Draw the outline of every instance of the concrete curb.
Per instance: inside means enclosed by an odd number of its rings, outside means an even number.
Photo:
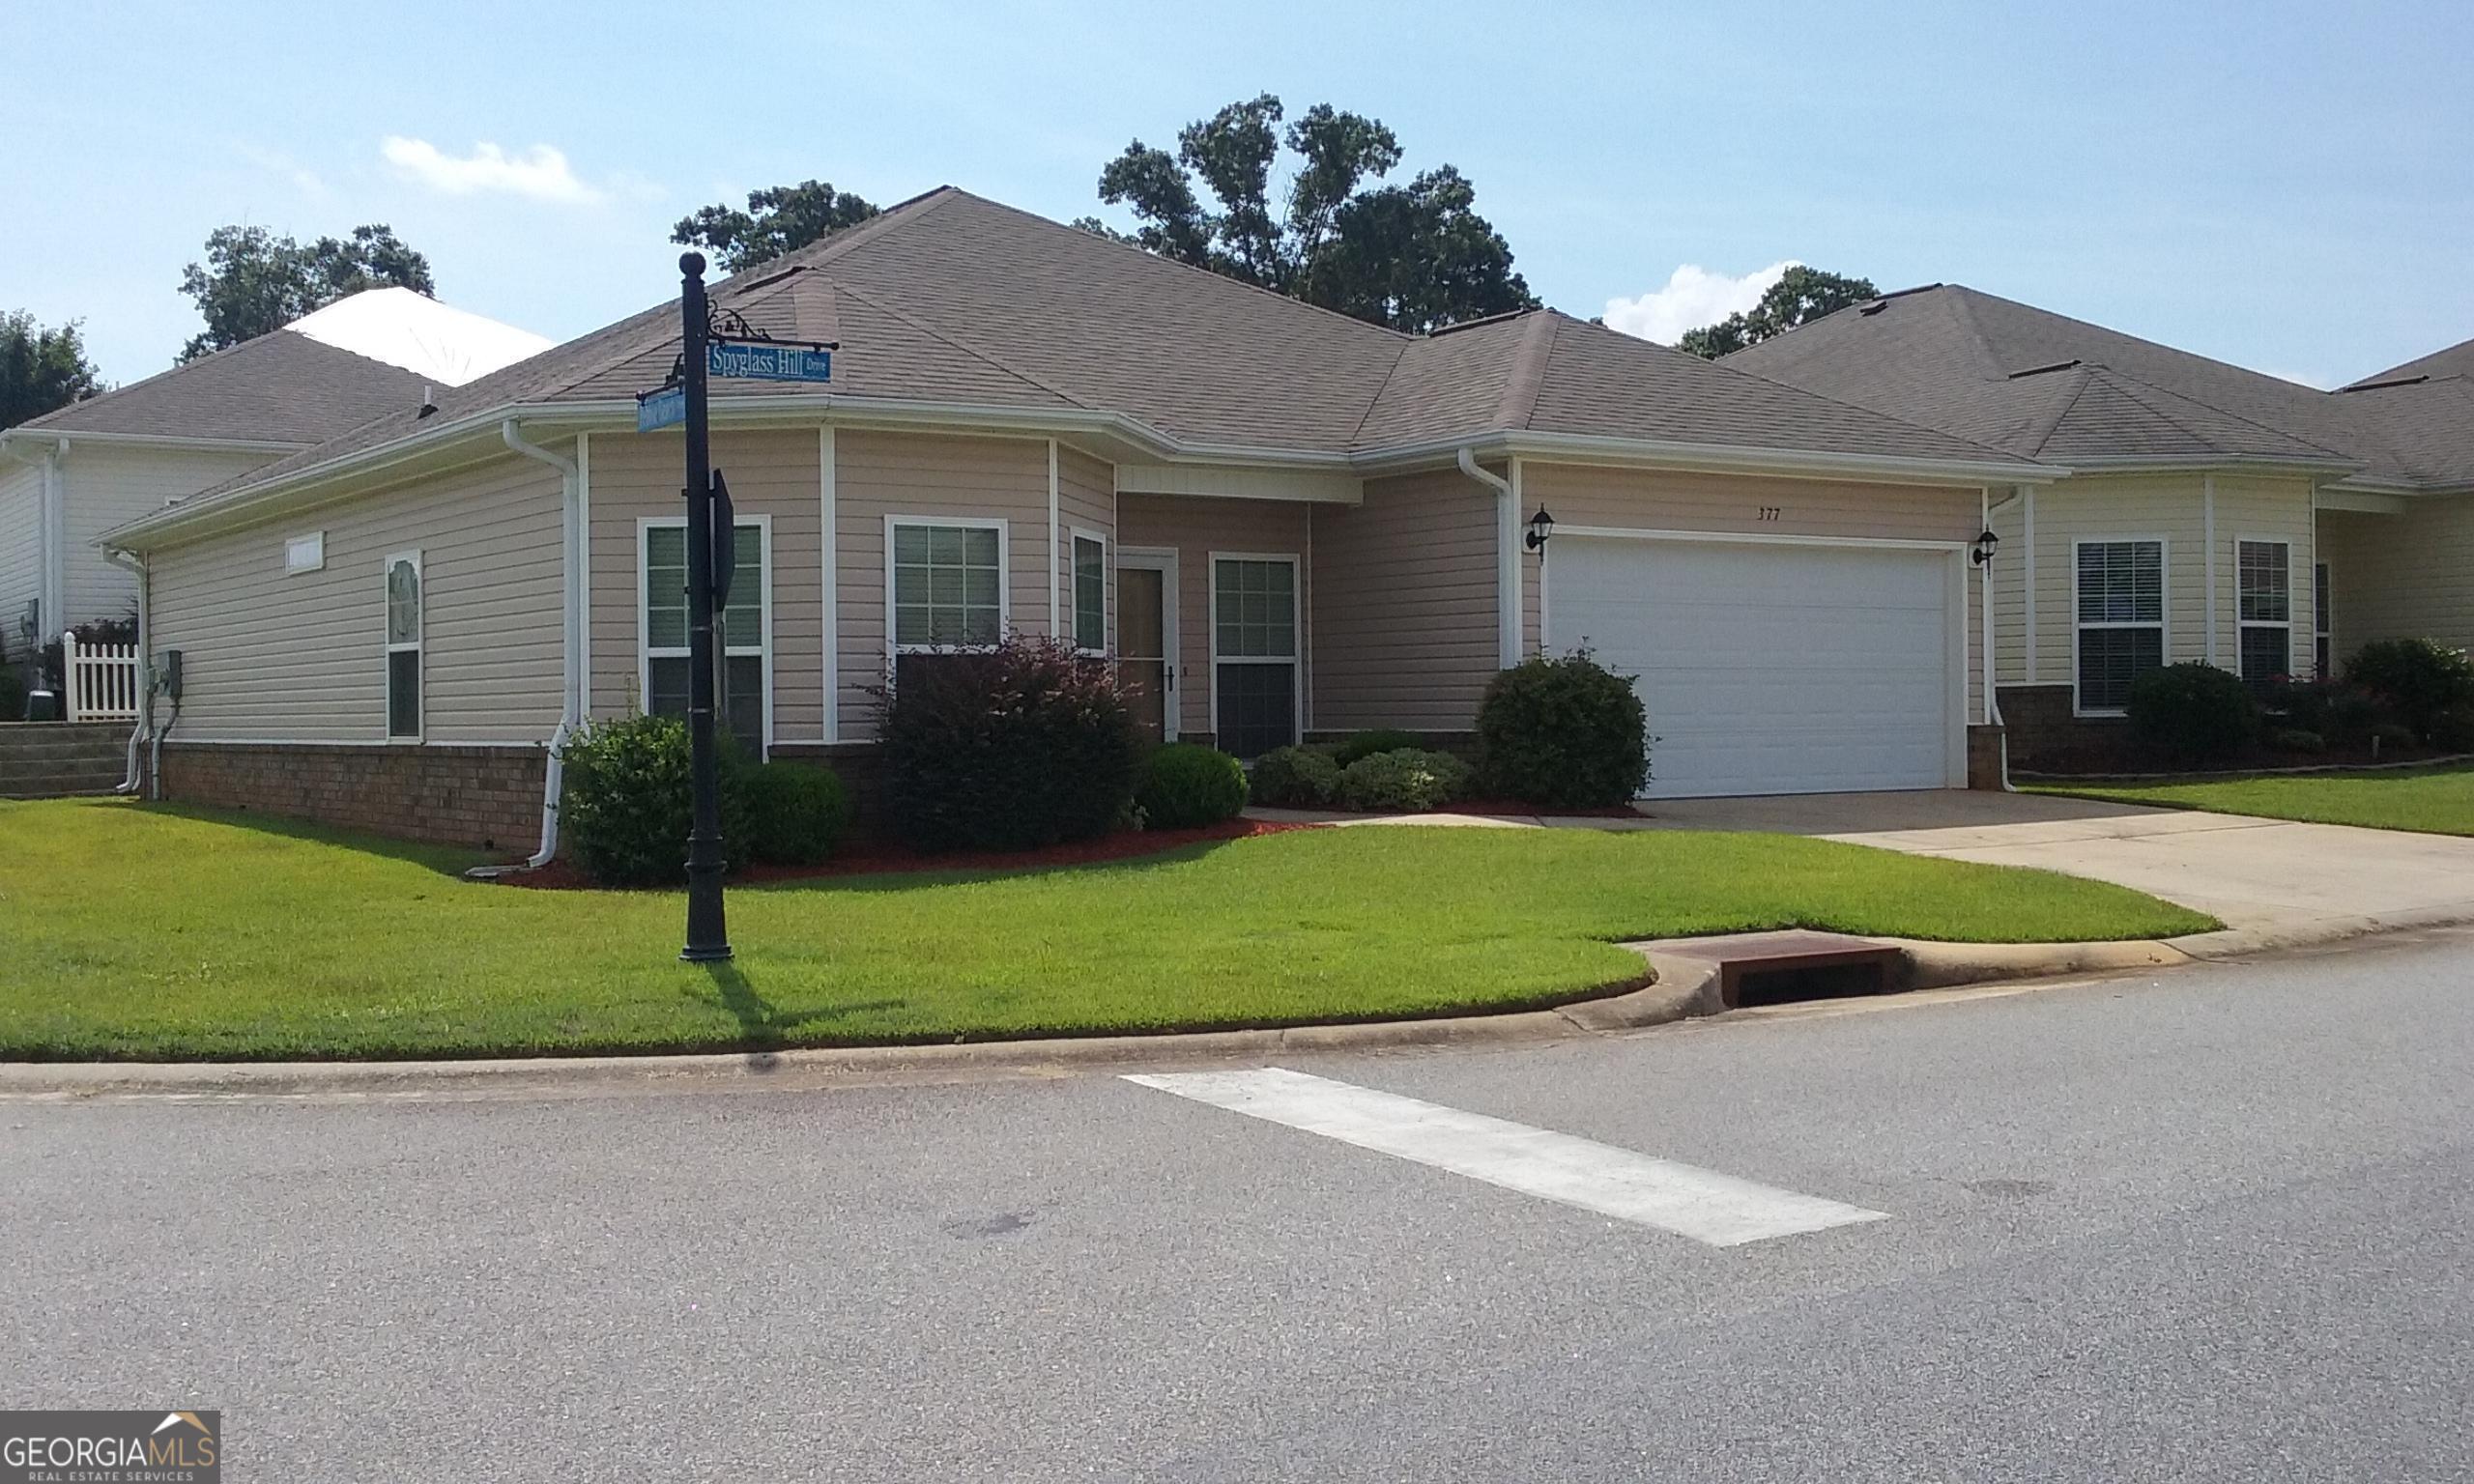
[[[475,1059],[416,1062],[177,1063],[0,1063],[0,1100],[72,1100],[85,1098],[136,1097],[197,1099],[267,1097],[402,1099],[610,1090],[696,1091],[811,1086],[859,1076],[933,1078],[979,1073],[1063,1074],[1079,1070],[1275,1058],[1284,1054],[1414,1047],[1527,1045],[1635,1031],[1724,1012],[1718,965],[1647,942],[1625,944],[1648,959],[1654,982],[1626,992],[1545,1010],[1427,1019],[1217,1032],[707,1054]],[[2474,924],[2474,901],[2373,917],[2327,917],[2271,928],[2227,929],[2171,939],[2051,944],[1962,944],[1883,938],[1900,949],[1903,968],[1893,988],[1907,990],[2160,968],[2332,944],[2370,935]]]

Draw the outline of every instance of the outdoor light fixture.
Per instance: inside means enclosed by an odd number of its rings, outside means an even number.
[[[1550,513],[1542,505],[1527,524],[1526,545],[1529,550],[1542,553],[1553,533],[1555,523]]]
[[[1973,563],[1980,566],[1987,565],[1993,560],[2000,540],[1994,531],[1987,528],[1972,542],[1971,558]]]

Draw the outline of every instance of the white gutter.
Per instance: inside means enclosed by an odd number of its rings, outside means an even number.
[[[1510,669],[1520,664],[1522,625],[1519,592],[1519,529],[1521,518],[1512,482],[1488,471],[1478,463],[1472,447],[1463,445],[1456,450],[1456,463],[1463,473],[1494,490],[1497,496],[1497,591],[1499,614],[1499,666]]]
[[[107,547],[101,554],[106,561],[131,573],[137,580],[136,627],[138,718],[128,742],[124,781],[112,790],[121,795],[132,795],[148,785],[152,771],[142,773],[138,761],[140,744],[152,730],[154,692],[151,642],[151,577],[147,558]],[[156,785],[153,796],[159,797],[159,785]]]
[[[506,417],[501,424],[501,437],[506,448],[553,467],[561,474],[562,671],[561,713],[548,744],[539,849],[523,864],[530,870],[545,866],[555,857],[558,844],[559,811],[563,772],[561,752],[573,730],[581,725],[581,666],[585,535],[580,515],[582,483],[577,462],[523,440],[518,418]]]

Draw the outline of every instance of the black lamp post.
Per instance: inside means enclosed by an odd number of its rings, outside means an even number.
[[[1999,537],[1988,528],[1977,536],[1971,546],[1971,558],[1975,565],[1988,566],[1994,558],[1999,543]]]
[[[1542,505],[1527,524],[1525,543],[1528,550],[1542,554],[1553,534],[1555,520]]]
[[[714,495],[709,456],[706,346],[708,324],[703,255],[691,251],[680,258],[686,462],[686,547],[690,664],[689,714],[692,811],[686,864],[687,902],[686,943],[680,956],[690,962],[724,961],[734,956],[726,929],[722,878],[725,859],[720,821],[714,671],[714,541],[732,542],[734,532],[713,530]]]

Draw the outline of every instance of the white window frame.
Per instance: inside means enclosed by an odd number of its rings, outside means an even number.
[[[893,672],[893,660],[901,654],[982,647],[976,645],[897,642],[897,583],[895,554],[897,529],[905,528],[993,529],[998,537],[998,629],[1000,637],[1012,630],[1011,602],[1013,580],[1009,520],[1002,518],[890,513],[884,515],[882,552],[884,639],[888,683]]]
[[[2333,669],[2336,650],[2336,638],[2332,615],[2333,602],[2333,567],[2325,560],[2315,560],[2312,565],[2314,624],[2313,628],[2315,679],[2323,681],[2333,678],[2329,672]]]
[[[284,545],[284,570],[286,576],[299,576],[323,570],[325,565],[324,533],[323,529],[287,536]]]
[[[2155,626],[2160,632],[2160,655],[2164,664],[2173,664],[2172,636],[2172,558],[2170,539],[2161,532],[2076,537],[2072,544],[2070,599],[2071,616],[2071,683],[2075,717],[2119,717],[2126,714],[2124,708],[2085,706],[2081,693],[2081,636],[2087,629],[2142,629]],[[2147,543],[2159,546],[2160,583],[2160,618],[2153,625],[2147,621],[2084,621],[2080,615],[2080,552],[2085,546],[2127,543]]]
[[[427,726],[425,636],[428,591],[421,552],[417,549],[388,555],[383,559],[381,573],[382,699],[381,733],[388,745],[419,745],[425,738]],[[409,562],[414,572],[417,596],[414,638],[408,642],[395,642],[388,637],[391,612],[391,575],[399,564]],[[417,656],[414,681],[417,728],[412,734],[393,733],[393,655],[409,651]]]
[[[766,756],[775,741],[775,613],[773,572],[775,551],[771,514],[759,512],[736,514],[734,525],[759,527],[762,556],[760,588],[762,618],[761,643],[755,644],[726,643],[722,658],[760,656],[762,680],[762,744]],[[686,517],[638,517],[635,559],[638,680],[635,696],[637,711],[650,713],[650,665],[654,658],[685,658],[691,656],[687,646],[665,646],[656,652],[649,641],[648,533],[655,528],[686,530]],[[745,572],[734,576],[734,582],[745,581]]]
[[[2294,634],[2297,598],[2293,575],[2295,543],[2288,537],[2236,535],[2233,542],[2233,590],[2236,642],[2232,671],[2239,677],[2242,673],[2242,635],[2250,629],[2282,629],[2287,634],[2285,673],[2289,677],[2295,672]],[[2283,548],[2287,617],[2284,620],[2250,620],[2242,617],[2242,551],[2249,544]]]
[[[1112,653],[1114,649],[1113,603],[1115,585],[1110,541],[1099,531],[1079,527],[1069,527],[1066,547],[1068,558],[1065,577],[1068,596],[1065,616],[1071,631],[1070,637],[1079,652],[1099,655]],[[1086,540],[1100,547],[1102,591],[1101,600],[1101,642],[1095,646],[1082,644],[1079,624],[1079,545]]]
[[[1210,661],[1209,715],[1215,747],[1221,743],[1218,675],[1223,662],[1219,644],[1218,568],[1223,561],[1282,562],[1292,567],[1292,623],[1293,652],[1288,661],[1292,670],[1293,693],[1291,745],[1301,740],[1305,724],[1305,655],[1309,643],[1305,626],[1304,560],[1299,554],[1210,550],[1206,553],[1208,592],[1207,614]],[[1272,663],[1271,656],[1234,656],[1228,663]]]

